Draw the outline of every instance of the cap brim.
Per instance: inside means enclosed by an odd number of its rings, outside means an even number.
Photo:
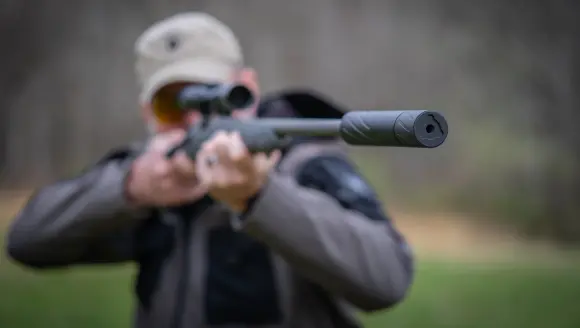
[[[150,102],[156,92],[163,87],[170,84],[178,82],[220,83],[228,82],[233,75],[234,71],[232,66],[219,62],[209,60],[195,59],[197,60],[180,61],[163,68],[152,76],[143,87],[140,97],[141,102],[146,103]]]

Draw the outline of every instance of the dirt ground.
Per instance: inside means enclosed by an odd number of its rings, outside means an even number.
[[[477,220],[462,214],[452,213],[439,213],[435,214],[411,213],[400,211],[392,211],[392,215],[397,226],[407,238],[417,254],[433,257],[453,258],[464,261],[469,260],[479,261],[483,259],[496,260],[508,260],[522,257],[547,255],[552,259],[554,254],[554,247],[544,243],[532,243],[521,238],[516,231],[512,229],[485,224],[486,220],[481,218]],[[31,192],[0,192],[0,229],[5,228],[29,196]]]
[[[517,230],[509,227],[491,224],[483,218],[476,218],[456,213],[442,213],[425,215],[421,213],[406,213],[400,212],[393,215],[396,220],[397,227],[402,231],[416,251],[420,254],[439,257],[478,261],[485,259],[492,260],[506,260],[541,257],[555,259],[554,254],[559,253],[551,243],[526,240]]]

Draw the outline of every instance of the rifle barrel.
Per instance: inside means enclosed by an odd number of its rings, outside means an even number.
[[[283,118],[279,119],[271,118],[269,119],[262,119],[256,120],[256,123],[267,126],[274,130],[278,134],[292,136],[340,136],[340,131],[341,119],[285,119]]]

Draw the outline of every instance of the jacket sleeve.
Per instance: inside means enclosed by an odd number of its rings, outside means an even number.
[[[413,278],[413,258],[409,247],[403,238],[383,212],[373,190],[361,177],[350,163],[338,157],[317,157],[304,164],[297,178],[297,183],[294,179],[272,174],[267,184],[246,213],[233,225],[266,244],[279,254],[301,275],[339,297],[343,298],[364,311],[373,311],[388,308],[403,300],[409,289]]]
[[[130,207],[124,196],[124,182],[132,161],[129,157],[129,152],[122,150],[113,152],[77,178],[58,182],[40,189],[31,197],[12,222],[7,235],[7,251],[11,258],[29,267],[40,268],[59,267],[74,264],[107,262],[108,263],[126,261],[134,258],[134,226],[151,215],[149,210],[138,210]]]

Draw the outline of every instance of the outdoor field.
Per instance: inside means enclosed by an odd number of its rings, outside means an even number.
[[[580,128],[580,1],[428,1],[420,0],[344,1],[186,0],[98,1],[2,0],[0,30],[7,46],[0,56],[0,242],[3,246],[8,225],[33,190],[84,175],[75,189],[64,183],[49,191],[68,200],[46,200],[62,212],[85,206],[108,206],[81,197],[82,192],[108,194],[114,163],[99,174],[94,165],[123,157],[126,146],[155,139],[154,135],[198,122],[202,106],[188,101],[192,85],[218,84],[221,91],[238,84],[247,87],[255,101],[247,106],[229,106],[235,118],[328,118],[329,107],[343,112],[376,111],[368,117],[353,115],[342,122],[325,122],[318,132],[298,121],[275,133],[300,133],[304,141],[340,134],[346,151],[416,254],[415,280],[405,300],[387,312],[360,314],[366,328],[580,328]],[[0,252],[0,328],[130,328],[134,306],[134,264],[33,271],[9,260],[4,246]],[[345,177],[341,183],[325,186],[354,201],[364,185],[326,164],[315,175]],[[136,184],[139,192],[161,205],[157,196],[177,195],[152,183]],[[297,153],[297,172],[310,155],[332,156],[333,152],[307,147]],[[237,92],[211,100],[212,104],[234,103]],[[205,175],[196,176],[178,176],[189,183]],[[55,213],[46,207],[34,207],[40,212]],[[371,241],[359,249],[377,247]],[[389,119],[377,118],[381,110]],[[148,180],[146,167],[142,182]]]
[[[424,260],[419,262],[416,282],[410,295],[406,302],[389,313],[381,313],[365,317],[367,327],[389,327],[412,328],[422,327],[445,328],[453,327],[566,328],[578,327],[580,320],[578,301],[580,293],[580,263],[557,266],[537,264],[509,263],[494,265],[446,263]],[[133,270],[129,267],[63,271],[40,275],[18,269],[4,261],[0,275],[0,327],[82,327],[86,328],[109,327],[130,327],[132,302],[132,284],[131,277]]]
[[[485,248],[483,241],[477,242],[466,229],[453,225],[451,230],[425,224],[432,238],[427,238],[423,230],[409,224],[402,224],[402,228],[420,250],[419,254],[416,281],[407,300],[392,311],[363,316],[366,326],[371,328],[388,327],[411,328],[427,327],[436,328],[466,327],[523,328],[567,328],[580,327],[580,313],[577,308],[580,297],[580,258],[574,254],[552,253],[531,248],[526,252],[522,245],[516,248],[498,240],[488,241],[504,247],[509,256],[493,256],[499,249],[491,247]],[[130,326],[133,302],[132,293],[132,276],[135,269],[130,265],[110,267],[71,269],[40,273],[21,269],[3,257],[0,263],[0,327],[48,327],[121,328]],[[426,249],[434,250],[437,255],[431,255]],[[450,248],[461,252],[449,252]]]

